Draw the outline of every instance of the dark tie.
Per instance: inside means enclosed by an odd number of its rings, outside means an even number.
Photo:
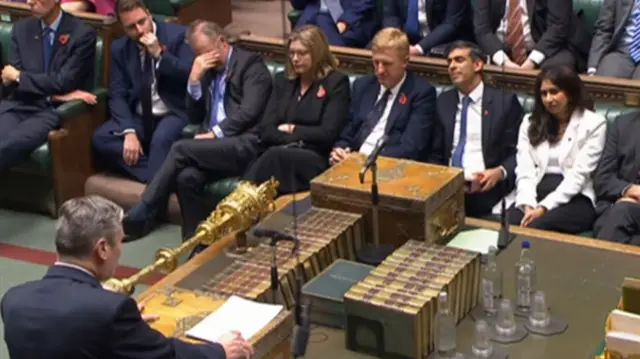
[[[382,117],[387,104],[389,98],[391,94],[391,90],[386,90],[381,97],[374,106],[373,110],[369,114],[359,130],[354,149],[359,149],[373,130]]]
[[[43,47],[44,67],[44,72],[48,74],[50,59],[51,61],[51,55],[53,47],[53,43],[51,39],[54,33],[54,31],[50,27],[46,27],[43,29],[42,40]]]
[[[465,96],[462,100],[462,106],[460,118],[460,122],[458,142],[453,154],[451,164],[454,167],[463,168],[462,159],[463,155],[466,144],[467,136],[467,120],[468,108],[471,102],[472,102],[470,96]]]
[[[153,121],[152,100],[153,68],[154,64],[151,55],[145,52],[144,55],[140,93],[140,101],[142,109],[142,113],[145,137],[143,142],[149,143],[154,130],[155,125]]]
[[[408,5],[407,16],[405,24],[405,31],[410,39],[420,39],[420,32],[418,16],[419,11],[418,2],[420,0],[409,0]]]

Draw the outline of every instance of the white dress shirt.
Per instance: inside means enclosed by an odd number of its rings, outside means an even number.
[[[393,107],[394,102],[402,86],[406,79],[406,72],[401,81],[394,87],[390,89],[391,93],[388,98],[387,103],[380,119],[371,132],[367,137],[358,152],[368,155],[372,152],[380,138],[384,136],[389,115]],[[387,88],[381,86],[375,103],[377,103],[383,95]]]
[[[562,174],[562,168],[560,164],[561,146],[566,146],[568,143],[561,143],[564,141],[564,137],[562,140],[554,144],[549,144],[549,152],[548,156],[549,156],[548,164],[545,174]]]
[[[468,108],[467,115],[467,128],[466,141],[462,158],[462,163],[464,171],[464,176],[466,181],[472,181],[474,173],[480,172],[486,170],[485,166],[482,148],[482,101],[484,89],[482,81],[474,90],[469,93],[471,101]],[[458,93],[459,99],[457,108],[451,152],[451,159],[459,142],[460,134],[460,126],[462,106],[462,100],[466,95],[460,92]]]
[[[61,261],[57,261],[53,263],[55,266],[59,266],[71,268],[78,270],[87,274],[91,276],[91,277],[95,277],[95,275],[87,269],[77,265]]]
[[[520,0],[519,5],[522,11],[522,15],[523,33],[526,46],[529,51],[536,45],[531,34],[530,19],[527,7],[527,0]],[[509,11],[509,1],[505,1],[505,10],[504,15],[496,32],[497,37],[503,42],[506,36],[507,26],[507,22]],[[537,50],[532,50],[527,58],[539,66],[545,60],[545,55]],[[506,53],[502,49],[492,55],[493,62],[499,66],[503,65],[507,57]]]

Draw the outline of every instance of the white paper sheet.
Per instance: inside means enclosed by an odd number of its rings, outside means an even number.
[[[197,324],[191,329],[186,332],[187,336],[197,339],[209,342],[215,342],[223,335],[233,330],[241,332],[243,337],[248,340],[266,326],[283,310],[283,306],[256,302],[236,296],[231,296],[220,308]]]
[[[499,232],[493,230],[483,229],[474,229],[472,230],[462,231],[451,240],[447,245],[448,246],[478,252],[482,254],[487,254],[490,246],[497,246]]]

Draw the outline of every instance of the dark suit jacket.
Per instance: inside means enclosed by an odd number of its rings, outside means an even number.
[[[620,116],[608,125],[607,137],[604,149],[594,175],[594,188],[598,202],[596,208],[597,213],[603,213],[609,206],[617,201],[626,187],[637,183],[640,166],[640,144],[636,138],[640,130],[640,112],[634,112]]]
[[[486,168],[504,167],[507,173],[507,183],[509,192],[515,185],[515,175],[517,144],[520,125],[525,114],[515,94],[484,84],[482,103],[482,134],[483,156]],[[452,89],[440,94],[437,101],[437,124],[434,139],[434,148],[431,154],[430,162],[448,166],[450,161],[455,127],[455,121],[459,100],[459,94],[457,89]]]
[[[572,1],[544,0],[527,0],[531,31],[531,35],[535,44],[534,49],[544,54],[547,59],[564,48],[572,52],[577,59],[582,58],[585,52],[584,46],[586,35],[583,26],[573,11]],[[474,22],[476,39],[481,48],[490,56],[500,50],[505,50],[504,45],[497,36],[496,32],[505,13],[506,4],[508,0],[476,0]]]
[[[0,309],[4,323],[5,338],[10,358],[15,359],[32,359],[36,358],[59,359],[113,359],[172,359],[183,358],[198,359],[225,358],[224,349],[218,344],[190,344],[165,336],[149,327],[142,319],[135,301],[130,297],[104,290],[96,279],[81,270],[64,266],[52,266],[43,279],[20,285],[7,291],[2,300]]]
[[[435,121],[436,92],[434,87],[418,75],[411,72],[407,72],[406,80],[401,87],[390,112],[385,131],[389,138],[386,147],[382,150],[381,155],[389,157],[417,160],[427,159],[431,144],[433,125]],[[374,75],[369,75],[358,79],[354,84],[350,112],[350,120],[342,132],[341,137],[334,147],[350,148],[356,152],[360,149],[354,148],[358,133],[363,123],[373,109],[381,87]]]
[[[473,40],[472,8],[470,0],[426,0],[426,10],[430,33],[426,37],[419,39],[412,39],[412,41],[421,46],[426,55],[434,47],[452,42],[458,40]],[[383,2],[383,27],[394,27],[403,29],[406,22],[408,7],[408,0],[387,0]]]
[[[262,59],[256,54],[234,47],[226,71],[226,88],[223,103],[226,113],[226,119],[219,126],[225,137],[232,137],[248,132],[255,133],[259,131],[258,125],[267,104],[272,88],[272,78]],[[202,97],[196,101],[188,94],[186,95],[188,116],[191,123],[200,125],[200,131],[206,132],[210,121],[212,108],[210,90],[214,78],[212,73],[203,76],[201,81],[202,91]]]
[[[604,0],[601,6],[599,16],[595,24],[595,30],[591,44],[590,52],[587,67],[590,68],[597,68],[601,60],[606,54],[616,49],[619,45],[625,34],[627,21],[631,15],[636,1]]]
[[[350,85],[348,76],[338,71],[333,71],[326,78],[316,81],[307,91],[306,96],[310,96],[307,103],[309,107],[297,109],[308,115],[303,118],[291,119],[286,115],[290,104],[297,99],[299,92],[298,79],[288,80],[282,72],[276,75],[274,81],[274,90],[262,123],[261,142],[266,146],[286,145],[298,142],[302,147],[315,150],[323,155],[328,154],[347,121],[350,102]],[[283,133],[276,128],[282,123],[292,123],[296,125],[292,134]]]
[[[110,84],[109,93],[109,106],[112,118],[120,127],[118,131],[128,129],[143,128],[140,117],[136,115],[136,106],[139,105],[142,79],[143,74],[139,47],[137,43],[128,37],[122,37],[113,41],[111,48]],[[159,96],[173,114],[186,119],[185,98],[188,79],[193,61],[193,54],[190,48],[185,42],[185,27],[180,25],[158,21],[156,21],[156,35],[163,48],[163,52],[155,73]]]
[[[379,21],[377,0],[340,0],[344,12],[337,22],[344,22],[348,24],[350,28],[358,28],[366,38],[358,39],[360,42],[365,43],[371,40],[380,23]],[[315,18],[320,9],[320,0],[291,0],[292,7],[297,10],[303,11],[298,22],[301,23],[314,23],[309,21]]]
[[[14,109],[35,111],[50,108],[47,98],[52,95],[63,94],[79,89],[89,90],[93,87],[94,79],[96,31],[81,20],[64,11],[55,37],[48,72],[44,74],[44,58],[43,54],[41,21],[35,17],[30,17],[17,21],[12,27],[12,41],[9,59],[9,64],[21,71],[19,82],[6,87],[3,92],[9,97],[0,102],[0,114]]]

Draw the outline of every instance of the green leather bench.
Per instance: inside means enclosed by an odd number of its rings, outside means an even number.
[[[91,142],[92,125],[103,121],[104,115],[100,116],[101,109],[105,109],[107,90],[99,87],[102,82],[103,48],[103,41],[99,38],[96,46],[95,73],[94,82],[95,86],[94,93],[98,96],[99,102],[96,106],[89,106],[80,101],[73,101],[60,105],[56,110],[60,120],[60,130],[50,131],[48,141],[35,150],[25,161],[0,176],[0,201],[10,206],[56,215],[57,209],[64,201],[70,198],[83,195],[83,183],[92,171]],[[0,22],[0,44],[2,48],[2,62],[7,64],[11,45],[11,23]]]

